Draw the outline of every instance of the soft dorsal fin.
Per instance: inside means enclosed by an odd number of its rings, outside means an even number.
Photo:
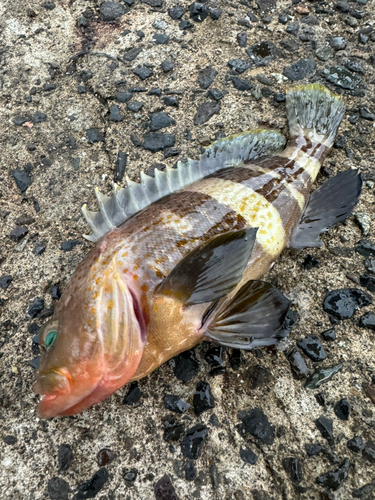
[[[275,154],[285,146],[285,137],[278,131],[257,129],[220,139],[207,148],[198,160],[189,160],[184,163],[179,161],[176,168],[167,167],[165,171],[155,170],[155,177],[153,178],[141,172],[141,183],[136,183],[126,177],[127,187],[121,188],[113,182],[113,196],[102,195],[96,187],[95,192],[99,206],[100,212],[90,212],[84,204],[82,211],[93,232],[91,235],[83,235],[86,239],[95,242],[107,232],[123,223],[131,216],[163,197],[185,187],[202,178],[226,167],[238,165],[247,160],[255,160],[261,157]]]

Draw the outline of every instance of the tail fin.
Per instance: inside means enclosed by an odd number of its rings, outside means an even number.
[[[299,86],[295,87],[288,92],[286,98],[286,105],[289,124],[289,128],[291,137],[296,137],[303,136],[315,142],[318,142],[328,147],[332,146],[339,126],[345,111],[345,106],[341,97],[332,93],[322,85],[318,84],[312,84],[304,86]]]

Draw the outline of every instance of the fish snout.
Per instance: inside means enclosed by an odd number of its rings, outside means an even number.
[[[34,385],[33,389],[36,394],[45,395],[65,395],[70,393],[70,384],[69,382],[70,374],[57,371],[51,371],[46,373],[40,373],[38,379]]]

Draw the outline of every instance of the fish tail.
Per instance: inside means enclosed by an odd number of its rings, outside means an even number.
[[[332,146],[345,111],[345,106],[340,96],[332,93],[322,85],[318,84],[312,84],[308,85],[295,87],[288,92],[286,98],[286,105],[290,134],[292,139],[303,137],[315,143],[321,144],[329,148]]]

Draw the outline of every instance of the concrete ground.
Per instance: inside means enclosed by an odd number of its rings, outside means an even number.
[[[0,425],[2,441],[0,452],[0,499],[134,499],[338,500],[375,498],[375,330],[358,324],[365,312],[375,313],[375,305],[369,305],[334,326],[336,338],[328,341],[321,333],[333,327],[321,304],[329,290],[357,287],[371,297],[374,291],[375,246],[364,256],[353,249],[361,238],[374,242],[375,1],[333,1],[220,0],[199,5],[181,0],[179,9],[172,0],[127,0],[117,3],[94,0],[3,0],[0,4],[0,233]],[[75,417],[40,420],[36,410],[39,397],[32,393],[34,371],[29,363],[39,352],[31,338],[52,312],[59,289],[63,291],[74,269],[93,245],[81,237],[89,231],[80,210],[83,203],[95,209],[94,186],[108,194],[113,179],[124,185],[124,167],[131,180],[139,180],[139,172],[174,164],[178,159],[196,158],[202,147],[219,137],[263,126],[287,132],[284,93],[292,83],[318,82],[343,95],[348,110],[317,186],[339,171],[359,167],[364,179],[363,193],[353,216],[324,235],[323,248],[285,252],[265,278],[290,297],[299,316],[288,338],[276,347],[242,354],[240,367],[229,349],[223,372],[212,376],[206,342],[194,350],[200,369],[187,383],[176,378],[174,369],[184,360],[171,360],[139,383],[124,405],[130,387],[124,387],[102,403]],[[305,380],[294,377],[289,359],[298,341],[315,334],[325,349],[326,359],[314,362],[301,351],[311,376],[316,372],[342,364],[341,369],[317,389],[305,388]],[[196,417],[192,408],[198,381],[208,381],[216,405]],[[148,143],[152,113],[165,112],[175,121],[158,132],[159,151],[150,150]],[[183,456],[187,432],[198,424],[205,437],[198,458]],[[164,404],[164,395],[175,394],[192,405],[184,414],[173,414]],[[165,441],[167,426],[177,431],[177,441]],[[33,303],[36,316],[27,314]]]

